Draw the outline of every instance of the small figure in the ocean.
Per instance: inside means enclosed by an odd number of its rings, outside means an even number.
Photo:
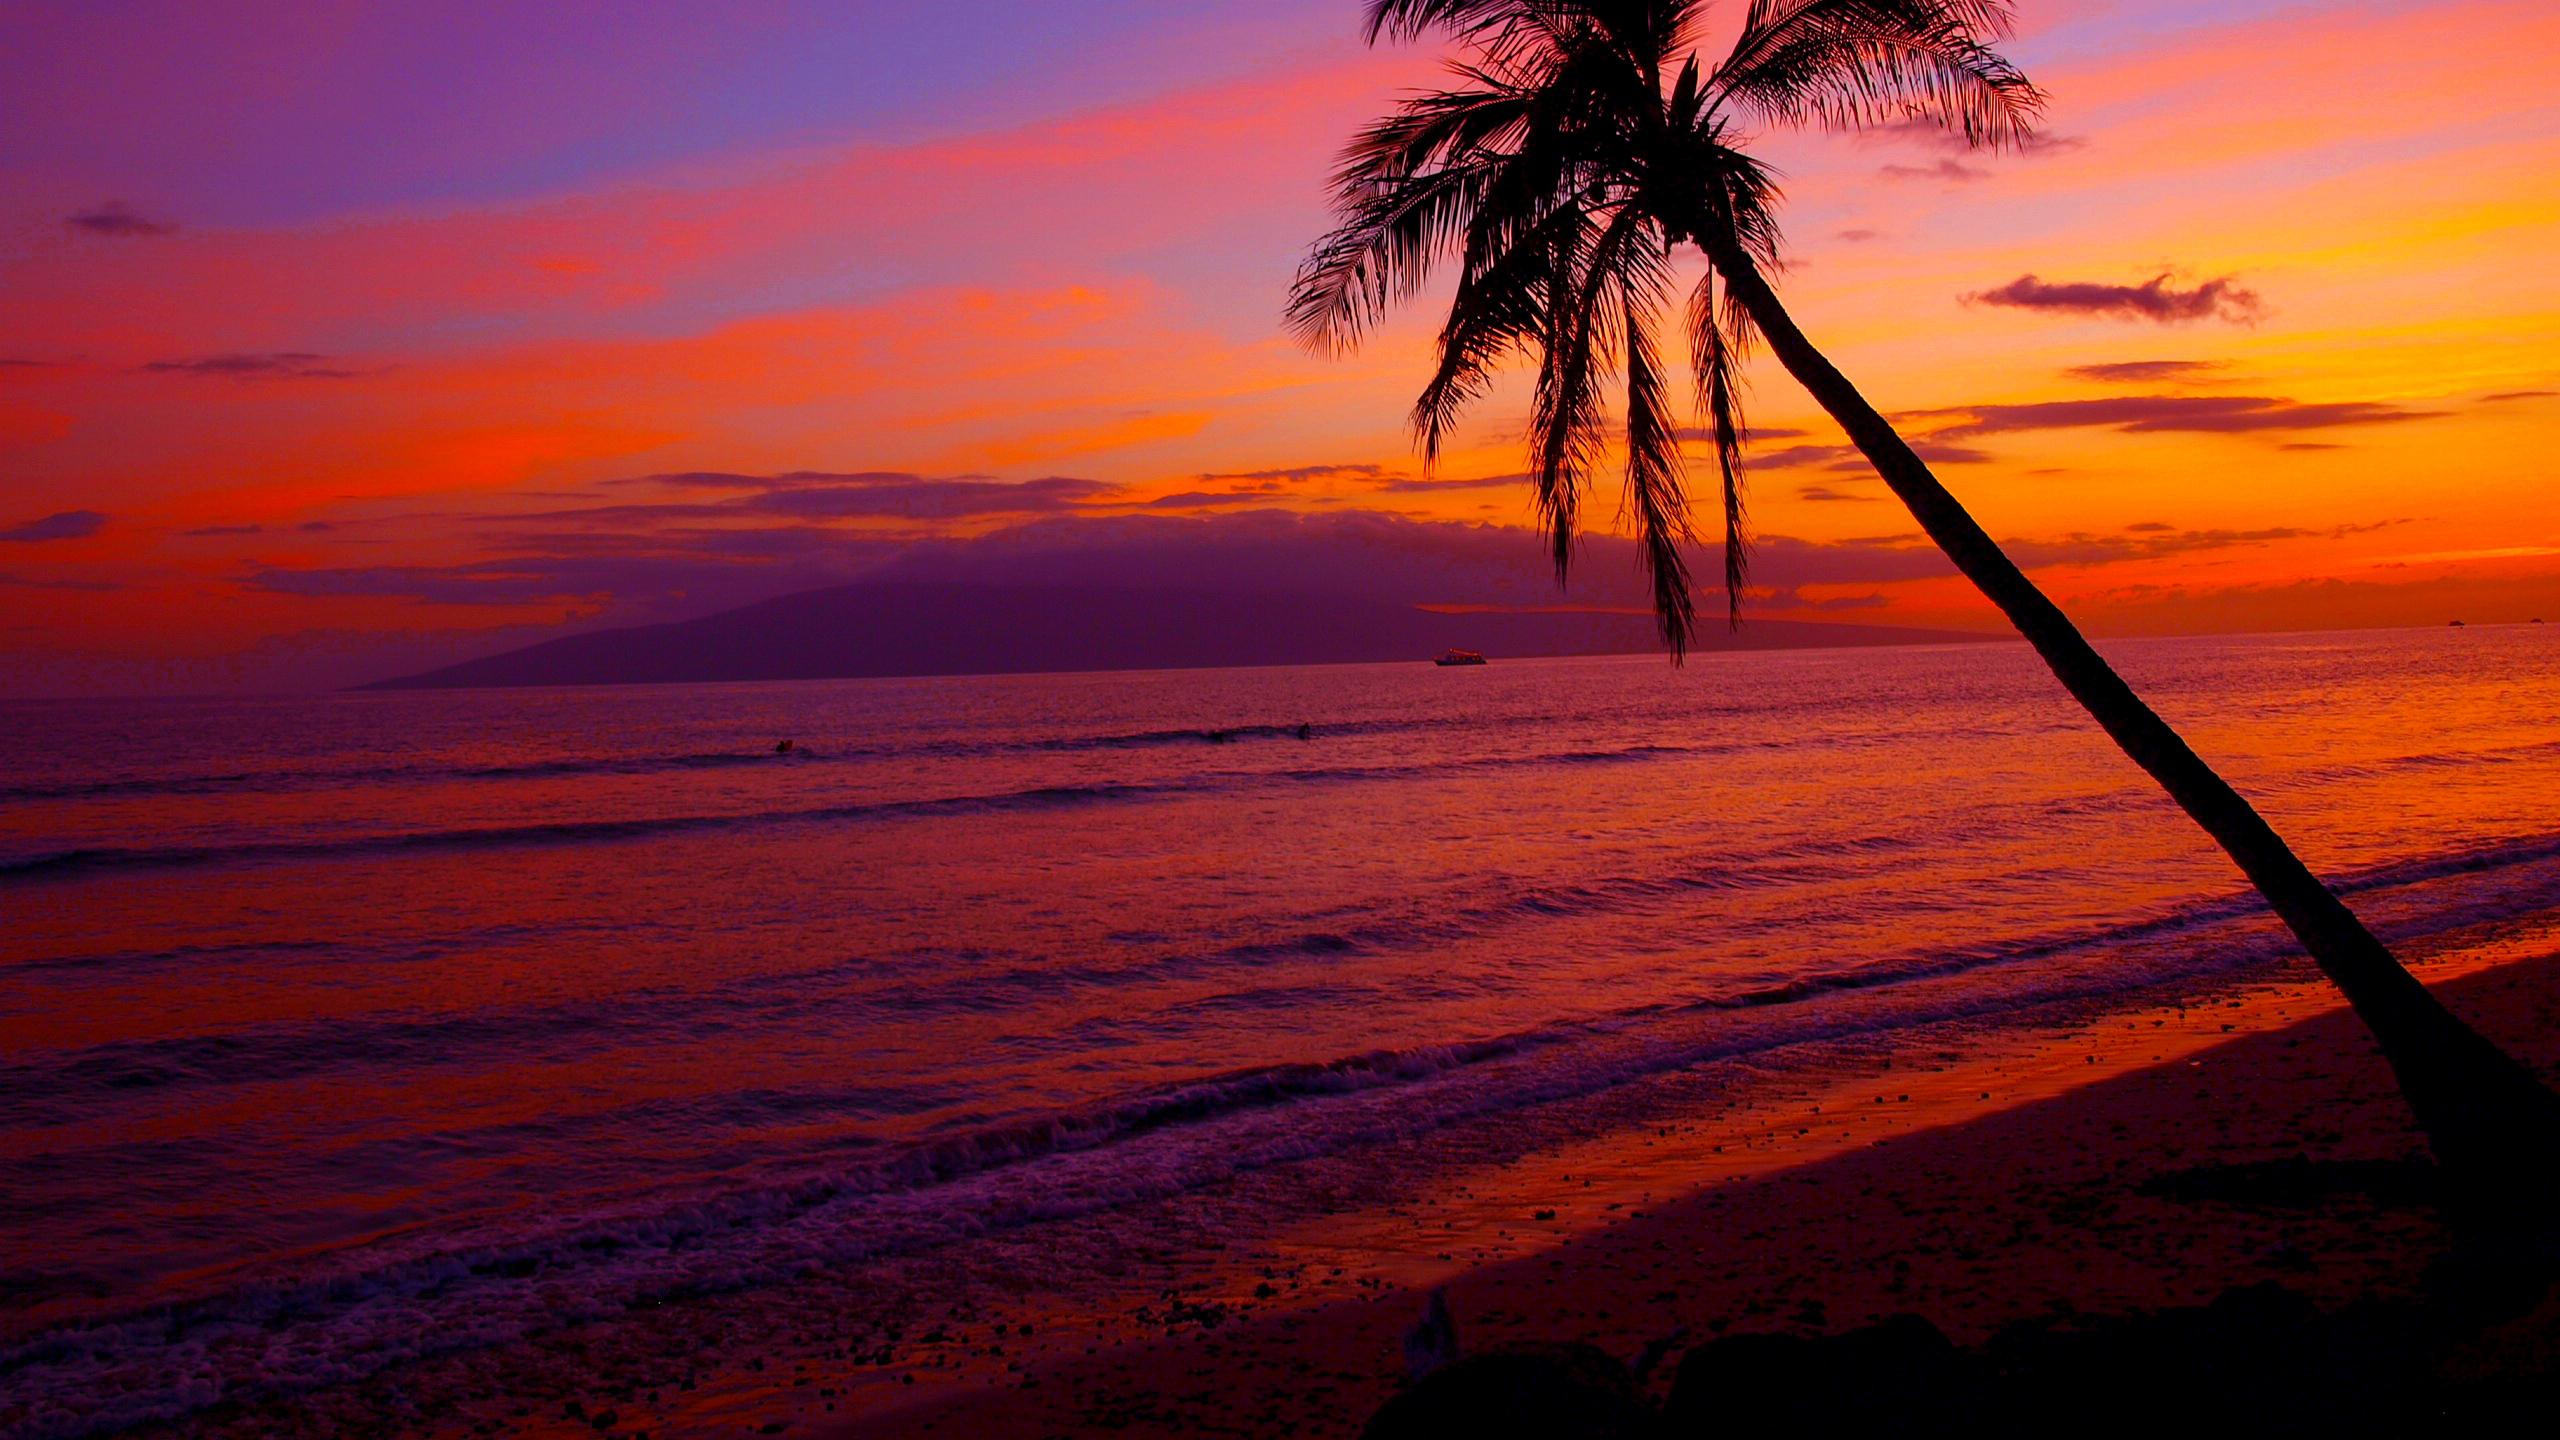
[[[786,738],[778,741],[774,747],[774,754],[788,754],[794,752],[796,745],[794,740]]]
[[[1302,722],[1295,730],[1296,738],[1303,741],[1312,739],[1312,727],[1310,723]]]

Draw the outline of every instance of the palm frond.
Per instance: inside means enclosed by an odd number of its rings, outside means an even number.
[[[1482,208],[1482,193],[1495,174],[1490,165],[1448,166],[1343,197],[1336,206],[1345,219],[1314,246],[1294,279],[1286,309],[1287,327],[1311,348],[1340,352],[1350,350],[1399,302],[1419,292]]]
[[[1488,210],[1470,237],[1468,258],[1439,341],[1440,363],[1415,404],[1413,418],[1426,466],[1436,462],[1447,434],[1465,407],[1482,394],[1497,363],[1508,354],[1538,352],[1550,331],[1556,256],[1571,253],[1590,221],[1583,207],[1570,202],[1550,207],[1533,223],[1514,226]]]
[[[1712,271],[1701,279],[1691,297],[1688,322],[1699,409],[1707,415],[1717,466],[1724,524],[1723,575],[1729,628],[1739,629],[1742,600],[1748,580],[1750,544],[1742,464],[1745,430],[1739,397],[1741,361],[1747,353],[1749,322],[1741,307],[1725,297],[1720,305],[1717,278]]]
[[[1561,240],[1555,261],[1547,267],[1548,308],[1528,432],[1534,502],[1549,528],[1553,560],[1560,583],[1569,570],[1580,499],[1588,488],[1592,468],[1607,446],[1602,383],[1615,361],[1617,295],[1608,264],[1641,216],[1627,208],[1594,237],[1576,236]]]
[[[1519,23],[1535,6],[1522,0],[1371,0],[1366,23],[1366,37],[1372,44],[1382,38],[1400,41],[1415,41],[1435,28],[1444,28],[1455,37],[1468,38],[1502,25]]]
[[[1626,380],[1624,508],[1632,513],[1660,631],[1675,659],[1685,655],[1695,628],[1694,597],[1682,546],[1694,540],[1683,482],[1680,446],[1651,332],[1660,295],[1668,280],[1658,263],[1630,267],[1621,304],[1625,326],[1624,352]]]
[[[1717,97],[1774,124],[1852,129],[1912,119],[1937,123],[1976,147],[2011,148],[2033,139],[2041,112],[2042,94],[1990,44],[2012,28],[2012,8],[1995,0],[1778,0],[1755,4],[1732,51],[1709,83]]]

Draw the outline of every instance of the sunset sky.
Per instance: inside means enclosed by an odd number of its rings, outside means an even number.
[[[1500,394],[1427,478],[1403,428],[1437,316],[1427,301],[1351,360],[1304,353],[1278,324],[1294,262],[1324,226],[1323,180],[1349,130],[1437,67],[1432,50],[1362,48],[1355,0],[1019,0],[990,4],[238,5],[21,0],[0,50],[0,691],[57,693],[311,687],[364,681],[594,626],[680,618],[943,556],[1156,546],[1248,528],[1281,549],[1351,536],[1387,559],[1481,548],[1445,526],[1526,521],[1517,451],[1524,404]],[[2013,55],[2051,95],[2049,143],[2021,157],[1958,156],[1926,136],[1768,139],[1787,180],[1792,269],[1782,287],[1807,330],[1924,448],[1944,478],[2091,629],[2108,634],[2560,618],[2560,265],[2560,9],[2547,0],[2426,4],[2025,2]],[[1913,526],[1781,371],[1763,363],[1750,396],[1764,617],[1987,628],[1997,620],[1914,544]],[[1605,604],[1627,591],[1624,555],[1599,545],[1575,596]]]

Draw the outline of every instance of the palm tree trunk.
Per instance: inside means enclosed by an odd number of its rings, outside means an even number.
[[[2030,581],[1943,486],[1887,421],[1802,334],[1748,256],[1735,247],[1709,245],[1709,259],[1791,374],[1832,415],[1954,565],[2002,610],[2089,714],[2229,854],[2348,1000],[2376,1038],[2440,1164],[2449,1212],[2468,1229],[2548,1235],[2560,1228],[2560,1100],[2525,1068],[2444,1008],[2291,850],[2254,809],[2111,669],[2063,612]]]

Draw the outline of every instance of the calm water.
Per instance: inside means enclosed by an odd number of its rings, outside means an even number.
[[[192,1407],[238,1387],[331,1384],[436,1342],[474,1345],[680,1291],[737,1286],[1049,1224],[1492,1115],[1531,1125],[1541,1107],[1721,1056],[2019,1007],[2265,964],[2280,948],[2234,874],[2064,700],[2021,646],[1710,656],[1676,672],[1649,658],[1182,673],[0,707],[0,1432],[71,1435]],[[2123,667],[2379,926],[2403,941],[2560,907],[2560,630],[2517,628],[2120,644]]]

